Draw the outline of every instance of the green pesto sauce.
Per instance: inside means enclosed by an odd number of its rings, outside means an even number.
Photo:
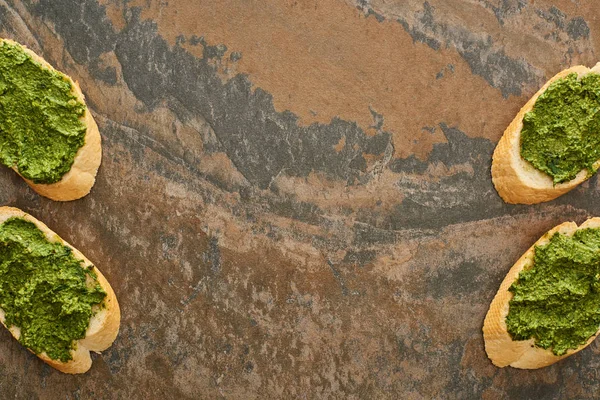
[[[4,42],[0,46],[0,163],[12,168],[16,167],[20,174],[36,183],[48,184],[58,182],[70,170],[77,152],[84,144],[86,126],[79,118],[84,115],[86,107],[71,93],[72,85],[63,74],[43,68],[40,63],[34,60],[19,46]]]
[[[44,352],[52,359],[66,362],[72,359],[71,350],[75,348],[74,340],[83,339],[96,306],[102,306],[106,294],[97,281],[97,277],[91,268],[82,268],[82,262],[73,256],[71,249],[61,244],[49,242],[43,233],[32,223],[19,218],[10,218],[0,225],[0,306],[6,315],[5,325],[20,327],[21,331],[20,342],[37,354]]]
[[[521,136],[521,156],[536,168],[552,177],[554,184],[570,181],[582,170],[586,169],[590,175],[596,172],[593,165],[600,157],[600,75],[591,73],[578,80],[577,74],[573,73],[552,83],[548,88],[537,100],[532,110],[524,115]]]
[[[518,279],[509,289],[514,295],[509,304],[509,311],[506,321],[508,331],[514,340],[526,340],[534,337],[536,346],[546,349],[551,349],[555,355],[563,355],[567,350],[576,348],[583,344],[598,331],[600,324],[600,229],[596,228],[580,229],[571,237],[556,232],[546,245],[536,246],[533,265],[520,273]]]

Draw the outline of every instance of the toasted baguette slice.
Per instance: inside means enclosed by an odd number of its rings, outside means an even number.
[[[107,349],[113,343],[117,336],[120,324],[120,309],[114,292],[109,283],[98,269],[94,267],[93,270],[97,275],[98,282],[107,295],[104,301],[104,308],[99,309],[92,317],[86,333],[86,337],[76,342],[75,350],[72,351],[73,359],[65,363],[58,360],[52,360],[44,353],[36,355],[48,364],[62,372],[72,374],[84,373],[90,369],[92,362],[89,351],[99,352]],[[50,242],[57,242],[72,249],[75,257],[83,261],[85,267],[93,265],[83,254],[61,238],[44,224],[30,215],[16,208],[8,207],[0,207],[0,224],[12,217],[22,218],[35,224],[45,235]],[[6,327],[17,340],[20,336],[20,329],[14,326]],[[0,308],[0,321],[5,326],[5,312]]]
[[[51,184],[37,184],[25,178],[23,178],[31,188],[41,195],[56,201],[66,201],[75,200],[83,197],[89,193],[95,182],[95,178],[100,165],[102,156],[101,143],[101,139],[97,125],[89,110],[86,106],[84,115],[80,118],[87,128],[84,145],[78,150],[71,168],[58,182]],[[0,39],[0,47],[5,42],[21,46],[25,52],[44,67],[51,70],[55,70],[49,63],[29,49],[9,39]],[[79,101],[85,105],[85,99],[78,84],[72,80],[69,76],[61,73],[72,85],[72,93],[76,96]],[[13,167],[13,170],[18,173],[17,167]]]
[[[519,341],[513,341],[507,330],[506,319],[509,312],[509,302],[514,295],[508,290],[512,284],[518,277],[522,270],[533,262],[535,246],[545,245],[556,232],[571,236],[579,229],[600,228],[600,218],[590,218],[579,227],[573,222],[566,222],[555,227],[542,236],[512,267],[507,274],[490,306],[483,325],[483,333],[486,352],[493,364],[499,367],[511,366],[516,368],[533,369],[544,367],[552,364],[581,350],[590,344],[597,336],[600,330],[585,343],[576,349],[570,350],[565,354],[561,356],[554,355],[551,350],[534,346],[534,339]]]
[[[521,157],[520,148],[520,138],[523,125],[523,118],[526,113],[532,110],[538,97],[549,87],[551,83],[572,73],[577,73],[581,77],[591,72],[600,74],[600,62],[591,69],[584,66],[575,66],[560,72],[550,79],[522,108],[505,131],[494,152],[491,170],[493,182],[498,193],[505,202],[515,204],[534,204],[552,200],[564,194],[589,178],[587,170],[582,170],[571,181],[554,185],[552,178],[532,165]],[[593,165],[597,168],[600,164],[600,160]]]

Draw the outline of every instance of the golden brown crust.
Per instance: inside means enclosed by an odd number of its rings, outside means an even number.
[[[86,106],[84,115],[80,118],[87,128],[84,145],[78,150],[73,164],[69,172],[58,182],[51,184],[36,184],[25,178],[23,178],[29,186],[41,195],[56,201],[66,201],[75,200],[83,197],[89,193],[95,182],[95,178],[101,162],[102,155],[100,134],[96,123],[89,110]],[[0,39],[0,46],[4,42],[8,42],[12,44],[21,46],[32,58],[48,69],[56,70],[42,58],[26,47],[8,39]],[[65,74],[62,74],[71,82],[73,89],[73,94],[85,105],[85,99],[78,84]],[[16,166],[12,169],[18,173]]]
[[[560,72],[550,79],[522,108],[505,131],[494,152],[491,171],[493,182],[497,191],[505,202],[515,204],[534,204],[552,200],[569,191],[589,178],[586,170],[582,170],[573,180],[565,183],[554,185],[551,177],[535,168],[520,156],[520,137],[523,117],[527,112],[531,111],[538,97],[548,88],[551,83],[572,73],[577,73],[580,77],[591,71],[600,72],[600,64],[592,69],[582,66],[575,66]]]
[[[598,332],[583,345],[576,349],[568,351],[565,355],[559,356],[554,355],[551,351],[534,346],[534,340],[518,341],[513,341],[507,330],[505,319],[509,311],[509,303],[513,295],[508,289],[518,277],[519,273],[533,262],[534,252],[534,247],[546,244],[555,232],[571,235],[579,229],[600,227],[600,218],[591,218],[579,227],[573,222],[566,222],[551,229],[530,247],[508,272],[490,306],[483,325],[483,333],[486,351],[493,364],[499,367],[511,366],[516,368],[529,369],[535,369],[550,365],[581,350],[590,344],[597,336]]]
[[[75,349],[72,353],[73,359],[66,363],[51,359],[44,353],[37,356],[48,364],[62,372],[71,374],[84,373],[91,367],[90,351],[99,352],[106,349],[113,343],[117,336],[120,324],[120,309],[113,289],[99,270],[95,266],[94,271],[97,275],[99,284],[107,293],[104,303],[105,307],[98,311],[92,318],[84,339],[77,341]],[[35,224],[46,236],[49,241],[58,242],[71,248],[75,257],[83,261],[84,266],[93,265],[83,254],[61,238],[44,224],[30,215],[16,208],[8,207],[0,207],[0,224],[10,217],[17,217],[25,219]],[[20,335],[19,328],[9,327],[10,331],[17,340]],[[4,323],[4,313],[0,308],[0,322]]]

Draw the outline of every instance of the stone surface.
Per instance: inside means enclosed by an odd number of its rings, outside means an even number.
[[[123,313],[120,336],[110,350],[95,356],[92,370],[84,376],[66,376],[44,365],[12,339],[6,330],[0,331],[0,391],[2,398],[115,398],[226,398],[230,399],[313,398],[365,399],[370,398],[593,398],[600,389],[598,344],[552,366],[534,371],[495,368],[486,358],[481,332],[483,318],[503,276],[518,257],[545,231],[564,220],[582,221],[600,213],[600,194],[597,177],[553,202],[529,207],[504,205],[491,184],[489,168],[495,143],[518,110],[546,79],[569,65],[594,65],[600,48],[599,9],[593,2],[501,0],[394,1],[372,0],[221,0],[130,0],[0,0],[0,35],[23,42],[80,83],[103,137],[104,159],[92,194],[79,201],[59,204],[35,195],[12,171],[0,169],[0,203],[19,207],[39,218],[92,259],[112,283]]]

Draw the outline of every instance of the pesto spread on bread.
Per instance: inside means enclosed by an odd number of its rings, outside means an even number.
[[[0,163],[17,170],[22,176],[36,183],[50,184],[58,182],[71,168],[78,150],[85,144],[86,126],[80,119],[85,113],[86,107],[72,92],[73,86],[70,80],[62,73],[46,68],[24,51],[21,46],[4,41],[0,45]]]
[[[522,271],[509,289],[513,296],[509,303],[509,312],[506,318],[507,330],[514,340],[527,340],[533,338],[536,346],[550,350],[557,356],[563,355],[570,349],[575,349],[584,344],[597,332],[600,326],[600,228],[589,228],[576,231],[572,237],[556,232],[547,244],[535,247],[533,264]]]
[[[92,266],[86,267],[73,254],[71,248],[59,243],[48,241],[44,233],[32,223],[21,218],[10,218],[0,225],[0,307],[5,313],[5,323],[7,327],[15,326],[20,328],[20,342],[37,354],[44,352],[52,359],[66,362],[72,359],[71,351],[75,348],[75,340],[84,338],[92,316],[103,304],[106,294],[98,282]]]
[[[593,165],[600,157],[600,74],[589,73],[579,79],[575,72],[555,81],[538,97],[532,110],[526,113],[523,119],[520,147],[521,156],[539,170],[550,176],[555,184],[567,182],[575,178],[581,170],[586,169],[590,175],[596,172]]]

